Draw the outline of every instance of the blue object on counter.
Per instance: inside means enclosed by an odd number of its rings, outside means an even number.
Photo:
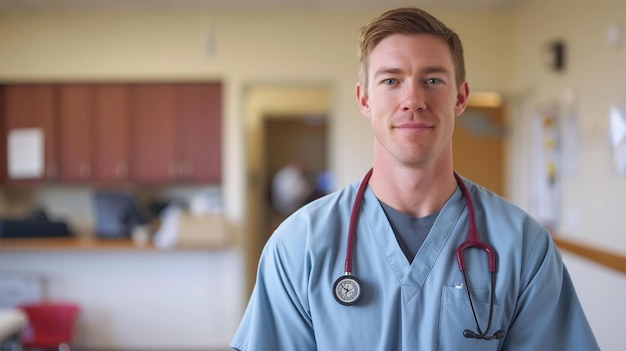
[[[129,192],[113,191],[99,191],[94,194],[95,220],[96,218],[95,234],[99,237],[111,238],[130,237],[132,230],[135,226],[147,223],[147,217],[140,209],[134,197]]]

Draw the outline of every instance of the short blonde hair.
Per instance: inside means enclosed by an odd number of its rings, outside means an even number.
[[[361,28],[358,48],[359,60],[359,79],[364,90],[367,94],[369,59],[370,52],[384,39],[393,34],[430,34],[442,38],[448,45],[450,49],[455,67],[456,85],[458,88],[465,79],[465,67],[463,50],[461,41],[458,35],[451,29],[438,19],[423,10],[413,7],[406,7],[387,11]]]

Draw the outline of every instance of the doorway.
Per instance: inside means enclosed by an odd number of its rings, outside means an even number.
[[[264,177],[267,181],[267,192],[268,196],[264,210],[264,226],[265,242],[277,227],[290,213],[277,210],[272,204],[272,187],[276,174],[286,166],[296,164],[302,171],[302,179],[307,185],[308,193],[302,201],[302,205],[314,199],[320,191],[316,191],[316,179],[328,169],[327,151],[328,146],[327,135],[327,120],[325,116],[267,116],[264,120],[264,145],[266,165]]]
[[[281,216],[275,216],[271,209],[268,199],[268,189],[272,175],[290,159],[299,157],[305,159],[312,173],[328,169],[329,135],[332,124],[330,116],[331,90],[326,86],[317,86],[261,84],[249,86],[246,90],[245,105],[246,173],[246,208],[245,239],[242,244],[246,254],[247,288],[250,293],[255,282],[257,265],[262,250],[273,229],[281,220]]]

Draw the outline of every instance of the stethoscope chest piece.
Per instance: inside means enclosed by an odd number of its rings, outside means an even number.
[[[350,274],[345,274],[336,280],[333,286],[333,290],[334,296],[337,302],[343,305],[349,306],[355,304],[361,299],[362,293],[361,283],[358,278]]]

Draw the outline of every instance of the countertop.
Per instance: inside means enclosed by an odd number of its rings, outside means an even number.
[[[137,243],[130,238],[99,238],[93,235],[79,235],[81,236],[56,238],[4,238],[0,239],[0,252],[19,251],[65,252],[96,251],[104,252],[109,251],[170,251],[174,250],[179,251],[217,250],[224,249],[231,246],[227,244],[211,245],[189,245],[174,247],[170,249],[161,249],[156,247],[151,243]]]

